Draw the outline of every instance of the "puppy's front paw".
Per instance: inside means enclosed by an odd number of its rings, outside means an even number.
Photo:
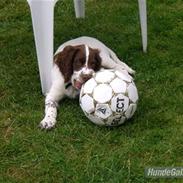
[[[56,123],[56,120],[54,118],[46,117],[40,122],[39,128],[40,126],[41,129],[45,129],[48,130],[54,127]]]
[[[135,75],[136,71],[130,68],[129,72],[131,75]]]

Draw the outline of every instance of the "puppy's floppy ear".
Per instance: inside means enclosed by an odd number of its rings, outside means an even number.
[[[66,83],[67,82],[70,80],[73,73],[73,61],[78,49],[76,47],[72,46],[66,46],[62,51],[58,53],[54,56],[54,59],[55,65],[56,63],[64,77]]]
[[[101,62],[102,62],[100,55],[99,56],[100,51],[97,49],[90,48],[89,60],[88,64],[90,68],[92,68],[95,72],[99,70],[100,70],[101,66]]]
[[[102,60],[99,54],[101,52],[97,49],[95,49],[95,59],[97,60],[95,68],[95,71],[99,71],[101,67],[101,64]]]

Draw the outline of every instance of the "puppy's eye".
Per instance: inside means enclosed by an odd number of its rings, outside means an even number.
[[[82,64],[82,63],[79,59],[76,63],[76,66],[81,66]]]
[[[90,64],[91,68],[95,68],[96,67],[96,63],[94,62],[93,62]]]
[[[83,61],[80,59],[76,59],[74,62],[74,69],[76,70],[80,69],[83,65]]]
[[[75,61],[78,63],[83,64],[85,61],[85,59],[83,58],[79,58]]]

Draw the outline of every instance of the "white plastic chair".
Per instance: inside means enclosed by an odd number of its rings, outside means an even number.
[[[54,7],[56,3],[59,0],[27,0],[29,4],[31,11],[32,20],[36,47],[38,61],[40,76],[41,81],[42,93],[45,94],[49,91],[51,84],[51,70],[53,59],[53,31],[54,25],[53,27],[54,19]],[[75,11],[76,15],[77,18],[82,17],[84,17],[84,1],[82,0],[74,0]]]
[[[31,11],[32,20],[35,40],[37,55],[40,75],[42,91],[42,93],[46,95],[46,94],[49,90],[51,86],[51,70],[53,59],[53,40],[54,8],[55,5],[58,0],[27,0],[29,4]],[[146,0],[138,0],[139,6],[140,17],[141,27],[142,37],[143,51],[146,52],[147,46],[147,31],[146,4]],[[76,18],[85,17],[85,0],[74,0],[74,3]]]

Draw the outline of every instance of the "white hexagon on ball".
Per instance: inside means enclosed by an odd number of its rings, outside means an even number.
[[[94,89],[93,94],[93,98],[99,103],[105,103],[109,101],[110,101],[110,100],[112,97],[112,89],[109,85],[105,84],[101,84],[97,85]]]
[[[115,94],[116,93],[125,93],[127,88],[127,86],[126,82],[125,82],[122,80],[118,78],[116,78],[113,80],[112,81],[110,84],[110,85],[112,88]]]
[[[85,95],[81,97],[80,104],[81,107],[85,112],[90,113],[94,112],[95,109],[94,104],[93,98],[86,94]]]
[[[97,73],[95,76],[95,80],[99,83],[109,83],[113,78],[114,80],[115,74],[113,72],[106,70],[102,70],[102,71]]]
[[[133,116],[137,108],[137,104],[130,104],[130,105],[125,113],[126,118],[129,119]]]
[[[138,99],[138,94],[136,86],[132,83],[128,86],[128,89],[127,87],[128,95],[130,99],[132,102],[136,103]]]
[[[100,118],[95,115],[89,115],[91,114],[85,116],[89,117],[87,118],[89,119],[93,122],[98,125],[105,125],[104,121]]]
[[[91,78],[91,79],[87,81],[83,87],[82,93],[83,92],[87,94],[92,94],[93,90],[97,84],[95,80],[93,79],[95,78]]]

